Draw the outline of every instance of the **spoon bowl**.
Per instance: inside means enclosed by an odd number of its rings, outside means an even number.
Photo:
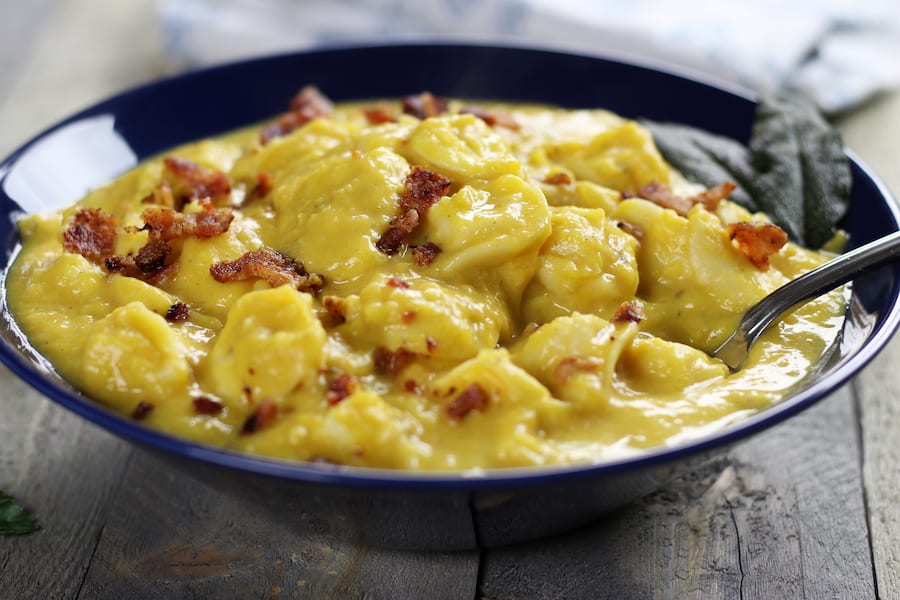
[[[733,372],[739,370],[746,359],[750,348],[758,338],[778,317],[804,303],[853,280],[860,275],[900,256],[900,230],[875,240],[831,260],[776,289],[745,312],[736,329],[711,355],[723,361]]]

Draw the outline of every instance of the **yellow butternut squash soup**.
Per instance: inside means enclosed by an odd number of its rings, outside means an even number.
[[[838,293],[819,298],[785,317],[756,344],[744,368],[736,373],[708,355],[735,326],[742,311],[780,285],[826,260],[827,255],[786,242],[780,229],[728,200],[730,183],[707,191],[687,181],[664,161],[645,127],[606,111],[443,101],[426,94],[400,101],[335,105],[306,88],[286,113],[266,125],[178,147],[142,164],[59,213],[24,216],[19,223],[23,246],[7,278],[10,309],[30,341],[64,377],[94,400],[170,434],[234,450],[279,458],[411,470],[448,471],[600,461],[691,438],[745,417],[779,400],[809,373],[841,331],[846,296]]]

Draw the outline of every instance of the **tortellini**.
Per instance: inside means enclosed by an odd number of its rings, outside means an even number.
[[[50,215],[28,215],[18,222],[24,246],[8,278],[10,306],[24,332],[60,373],[87,394],[139,422],[200,442],[281,459],[409,470],[477,470],[606,460],[682,439],[771,403],[803,377],[836,336],[843,306],[839,296],[827,296],[800,309],[760,341],[742,373],[734,374],[707,354],[735,324],[740,313],[773,288],[824,261],[825,255],[789,244],[761,269],[728,239],[729,222],[762,220],[726,200],[679,211],[654,201],[649,188],[677,195],[689,207],[699,190],[664,161],[647,128],[606,111],[449,101],[424,95],[401,102],[350,103],[333,108],[307,88],[275,122],[173,149],[87,195],[78,205]]]

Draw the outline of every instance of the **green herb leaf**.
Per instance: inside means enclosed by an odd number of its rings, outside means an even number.
[[[34,518],[27,515],[21,506],[16,504],[12,497],[0,491],[0,535],[18,535],[30,533],[39,529],[39,526]]]
[[[750,210],[765,212],[798,243],[816,248],[826,243],[834,234],[847,209],[851,191],[851,171],[839,134],[831,128],[812,104],[798,97],[779,96],[763,98],[759,104],[749,145],[745,147],[736,141],[685,126],[647,122],[663,156],[690,179],[707,187],[712,187],[730,179],[740,186],[730,198]]]

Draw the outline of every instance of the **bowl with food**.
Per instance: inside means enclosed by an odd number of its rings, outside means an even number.
[[[824,123],[793,99],[756,99],[746,92],[634,62],[523,48],[438,44],[329,49],[247,61],[182,75],[139,88],[90,107],[37,136],[0,165],[4,270],[2,361],[55,402],[253,505],[277,512],[287,525],[399,548],[458,549],[517,542],[576,527],[648,492],[734,443],[811,405],[851,377],[884,345],[897,327],[897,272],[889,266],[803,305],[769,328],[737,371],[711,355],[755,301],[840,252],[898,230],[898,212],[881,184],[847,153]]]

